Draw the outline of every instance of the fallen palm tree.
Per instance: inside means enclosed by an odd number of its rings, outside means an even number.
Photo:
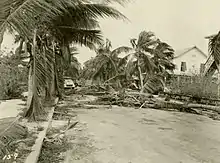
[[[167,109],[171,108],[169,109],[177,109],[181,111],[187,110],[191,109],[192,112],[196,112],[192,110],[194,109],[198,109],[202,110],[202,109],[214,111],[215,112],[220,113],[220,107],[218,106],[208,105],[193,103],[184,102],[176,101],[168,101],[160,100],[156,100],[155,104],[151,105],[147,105],[146,103],[146,106],[157,109],[167,108]]]
[[[90,102],[90,104],[97,105],[110,105],[108,106],[115,105],[127,107],[133,107],[137,109],[146,108],[158,109],[162,110],[173,111],[185,112],[195,114],[205,114],[204,111],[206,111],[211,115],[216,115],[220,114],[220,109],[218,106],[201,104],[197,103],[192,103],[189,101],[181,101],[173,100],[165,98],[161,98],[157,96],[153,96],[150,94],[135,92],[130,92],[122,91],[112,94],[107,94],[103,96],[98,97],[98,99],[94,101]]]
[[[90,104],[107,105],[116,105],[128,107],[140,107],[145,101],[149,101],[147,102],[152,103],[153,97],[152,95],[144,93],[132,92],[127,92],[124,90],[122,90],[118,92],[113,92],[108,94],[102,95],[104,96],[99,96],[97,100],[90,102]]]
[[[169,92],[164,92],[163,94],[165,95],[171,99],[171,98],[174,99],[178,99],[184,101],[195,101],[202,104],[208,104],[213,105],[213,104],[215,105],[219,103],[220,103],[220,100],[216,98],[206,97],[201,97],[195,96],[188,94],[175,93]]]

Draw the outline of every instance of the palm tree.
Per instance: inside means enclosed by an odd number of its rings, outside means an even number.
[[[3,34],[6,28],[10,27],[15,31],[28,40],[28,41],[32,48],[28,50],[31,55],[30,74],[29,81],[30,95],[28,101],[26,116],[35,118],[38,115],[43,113],[42,105],[40,103],[40,96],[42,93],[42,88],[47,84],[45,79],[48,78],[53,79],[53,73],[56,68],[56,62],[57,54],[61,56],[67,60],[70,59],[69,46],[70,43],[77,43],[93,48],[93,43],[99,43],[102,41],[97,19],[99,17],[126,18],[119,12],[111,7],[107,6],[107,3],[103,4],[97,4],[80,0],[70,1],[72,0],[55,0],[51,1],[35,0],[20,0],[14,1],[2,0],[0,3],[0,34]],[[55,41],[59,45],[60,49],[58,54],[55,51]],[[118,0],[119,3],[123,1]],[[52,40],[48,41],[50,37]],[[57,80],[57,75],[56,75],[55,79]],[[48,68],[45,68],[46,64]],[[42,40],[46,39],[46,41]]]
[[[144,83],[148,80],[150,76],[160,73],[165,73],[167,69],[172,70],[174,69],[174,63],[173,65],[171,61],[172,59],[174,54],[174,50],[166,43],[160,41],[154,34],[155,33],[149,32],[144,31],[140,33],[138,40],[136,39],[131,39],[131,41],[130,41],[132,45],[133,51],[127,55],[123,60],[127,60],[127,70],[126,68],[127,75],[134,74],[135,74],[139,77],[140,87],[142,91],[144,87]],[[142,75],[145,74],[145,76]]]
[[[214,59],[215,64],[218,71],[218,97],[220,97],[220,30],[219,33],[211,38],[209,44],[209,51],[210,55],[212,55]]]
[[[89,49],[94,49],[95,47],[94,43],[95,44],[101,44],[102,42],[101,33],[99,29],[97,30],[99,27],[98,21],[96,19],[99,17],[106,17],[110,16],[114,18],[125,18],[124,16],[117,11],[112,8],[109,7],[104,4],[81,4],[74,8],[69,8],[69,11],[62,16],[51,24],[50,29],[54,29],[53,31],[53,35],[55,35],[59,43],[60,51],[60,55],[63,56],[64,60],[64,64],[70,64],[70,57],[71,59],[70,49],[69,45],[72,43],[78,43],[85,46],[91,48]],[[61,78],[60,82],[61,81],[59,85],[63,87],[63,81]],[[60,66],[60,73],[63,74],[62,66]],[[61,77],[63,76],[61,75],[57,75]],[[68,20],[72,20],[72,22],[70,21]]]
[[[127,52],[132,49],[128,47],[120,47],[113,50],[111,50],[112,46],[110,40],[106,39],[106,42],[98,47],[96,50],[96,54],[98,55],[94,56],[96,57],[91,59],[86,62],[83,71],[83,77],[97,81],[105,83],[115,79],[117,80],[117,84],[120,84],[117,78],[123,74],[121,74],[124,70],[121,69],[123,62],[118,56],[121,52]]]
[[[94,79],[94,80],[98,79],[104,82],[109,81],[113,79],[117,79],[117,77],[123,75],[124,80],[129,80],[132,76],[138,76],[140,84],[141,89],[143,92],[144,85],[149,91],[153,85],[153,83],[160,83],[163,81],[164,77],[168,70],[174,70],[174,64],[170,61],[173,59],[174,51],[168,44],[161,41],[153,34],[155,33],[150,32],[142,31],[139,36],[138,41],[135,39],[131,39],[132,47],[120,47],[112,51],[111,50],[111,42],[108,40],[106,40],[106,43],[101,46],[96,50],[97,56],[93,58],[86,62],[84,69],[84,73],[83,75],[89,79]],[[123,52],[130,53],[123,58],[119,58],[118,55]],[[157,80],[155,79],[159,80],[157,82],[153,82]]]

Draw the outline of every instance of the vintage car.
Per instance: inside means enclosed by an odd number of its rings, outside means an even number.
[[[75,87],[74,81],[69,77],[64,77],[64,88],[67,89],[74,89]]]

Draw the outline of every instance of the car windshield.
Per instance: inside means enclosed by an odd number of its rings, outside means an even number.
[[[70,79],[66,79],[65,82],[68,83],[72,83],[74,82]]]

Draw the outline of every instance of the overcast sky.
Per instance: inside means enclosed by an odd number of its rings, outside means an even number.
[[[157,36],[171,45],[175,50],[187,48],[196,45],[207,54],[208,48],[207,49],[208,42],[203,37],[217,33],[220,28],[220,0],[134,0],[134,2],[127,4],[125,8],[117,7],[120,11],[128,17],[131,22],[130,23],[126,23],[122,21],[114,20],[102,20],[100,24],[105,38],[106,37],[109,38],[112,42],[114,48],[121,45],[129,45],[130,38],[137,37],[140,32],[144,30],[149,31],[153,31]],[[81,62],[91,57],[91,55],[95,55],[95,54],[84,49],[81,49],[79,58]]]
[[[102,20],[100,22],[101,27],[104,37],[111,40],[114,48],[123,45],[129,45],[129,40],[132,38],[137,37],[140,32],[144,30],[149,31],[153,31],[161,40],[166,42],[170,44],[175,50],[191,47],[195,45],[197,46],[207,54],[207,46],[208,42],[203,37],[217,33],[220,28],[220,0],[132,0],[134,1],[128,4],[124,8],[120,6],[115,6],[126,16],[127,16],[130,22],[124,22],[120,20],[114,20],[110,19]],[[85,61],[95,55],[95,53],[91,51],[84,48],[80,48],[78,57],[81,63]],[[4,41],[10,44],[9,39]]]

